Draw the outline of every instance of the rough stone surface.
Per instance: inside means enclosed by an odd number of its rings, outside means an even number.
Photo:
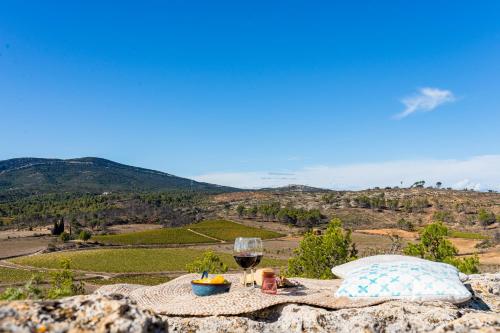
[[[166,321],[151,313],[139,309],[127,299],[117,295],[103,297],[91,295],[66,298],[58,301],[15,302],[0,304],[0,332],[107,332],[167,332],[167,326]]]
[[[261,332],[384,332],[500,332],[500,273],[493,274],[472,275],[466,283],[475,295],[468,303],[458,306],[442,302],[415,303],[395,301],[364,308],[331,311],[304,305],[290,304],[278,306],[243,316],[195,317],[162,317],[140,309],[127,298],[93,295],[68,298],[58,301],[30,302],[14,302],[0,304],[0,331],[27,332],[188,332],[242,332],[246,333]]]

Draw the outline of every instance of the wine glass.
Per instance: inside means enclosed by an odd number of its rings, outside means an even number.
[[[252,241],[254,245],[253,247],[257,258],[256,259],[254,264],[252,265],[251,270],[252,279],[255,285],[255,270],[254,268],[259,265],[263,256],[263,243],[261,238],[253,238]]]
[[[233,256],[237,264],[244,270],[243,279],[243,285],[246,286],[247,277],[247,269],[254,266],[258,256],[256,250],[257,243],[256,243],[254,238],[239,237],[235,239],[234,248],[234,252]]]

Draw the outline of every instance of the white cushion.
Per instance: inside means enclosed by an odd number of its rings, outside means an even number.
[[[458,272],[453,266],[423,260],[423,262],[414,262],[402,261],[368,264],[350,271],[348,275],[342,282],[335,294],[338,297],[344,296],[353,299],[400,299],[412,301],[432,301],[439,300],[454,303],[461,303],[470,299],[471,293],[467,290],[459,279]]]
[[[340,265],[336,266],[331,269],[332,273],[340,278],[346,278],[351,271],[352,271],[370,264],[381,263],[390,263],[398,261],[400,262],[417,263],[433,263],[430,261],[416,257],[411,256],[397,255],[376,255],[374,256],[366,257],[359,259]],[[469,278],[467,275],[462,273],[458,273],[461,281],[465,281]],[[457,271],[458,271],[455,267],[448,264],[435,262],[434,263],[439,265],[444,265]]]

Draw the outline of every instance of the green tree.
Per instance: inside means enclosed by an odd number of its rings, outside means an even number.
[[[201,273],[208,270],[208,273],[215,274],[224,273],[228,271],[228,266],[224,263],[222,261],[219,256],[214,253],[214,252],[210,250],[205,252],[202,256],[191,263],[186,265],[186,270],[191,273]]]
[[[240,204],[241,205],[238,205],[236,209],[237,213],[240,218],[242,217],[245,211],[245,207],[244,206]]]
[[[458,251],[449,240],[445,239],[449,232],[447,228],[441,221],[427,225],[421,233],[420,243],[407,245],[403,252],[408,255],[420,257],[424,259],[441,262],[445,262],[455,266],[464,273],[475,273],[479,270],[477,269],[478,261],[477,256],[464,259],[456,258]]]
[[[413,184],[412,184],[410,188],[423,188],[425,184],[425,181],[423,180],[419,181],[417,181]]]
[[[52,235],[57,235],[55,236],[61,235],[64,231],[64,220],[62,217],[59,221],[57,220],[54,221],[54,226],[51,231]]]
[[[294,257],[289,259],[287,273],[288,275],[312,278],[328,279],[334,277],[330,270],[333,266],[345,263],[356,258],[357,252],[351,238],[351,231],[342,229],[342,223],[340,219],[336,218],[331,220],[324,235],[316,235],[311,232],[306,233],[298,248],[294,252]]]

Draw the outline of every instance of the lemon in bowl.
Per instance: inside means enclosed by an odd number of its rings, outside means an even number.
[[[219,275],[209,279],[207,272],[204,272],[201,279],[193,280],[191,282],[192,290],[195,295],[200,296],[208,296],[222,293],[229,292],[231,286],[231,282],[227,281],[223,276]]]

